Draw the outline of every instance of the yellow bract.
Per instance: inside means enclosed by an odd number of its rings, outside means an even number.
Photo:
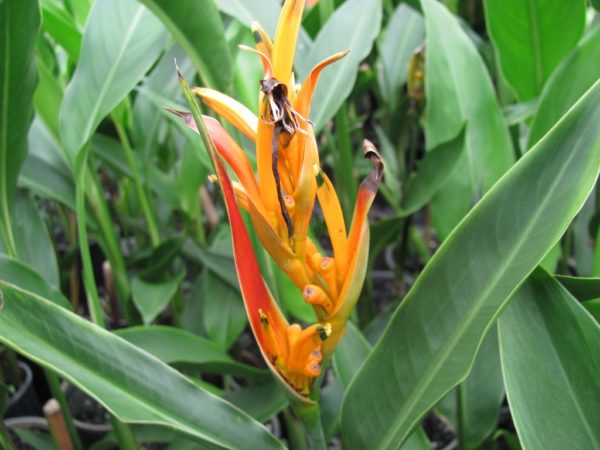
[[[280,378],[302,395],[308,395],[313,379],[321,373],[320,362],[331,355],[344,332],[346,322],[357,300],[364,280],[368,253],[368,229],[367,214],[381,178],[382,168],[378,154],[367,144],[368,154],[374,165],[373,173],[361,184],[352,224],[348,233],[338,198],[332,183],[320,167],[317,143],[312,124],[308,119],[311,101],[321,71],[330,64],[344,57],[348,52],[337,53],[316,66],[300,89],[295,86],[292,69],[296,43],[305,4],[305,0],[285,0],[273,43],[257,23],[252,27],[258,53],[263,63],[265,77],[258,92],[259,118],[235,100],[215,91],[199,88],[193,90],[208,106],[256,143],[257,177],[253,173],[247,159],[223,128],[207,119],[209,133],[218,152],[232,168],[239,181],[230,186],[240,206],[248,212],[261,243],[274,260],[302,292],[304,300],[313,307],[319,322],[305,329],[296,324],[289,325],[277,307],[259,308],[249,302],[258,302],[245,295],[246,307],[263,355]],[[308,233],[316,198],[320,203],[334,255],[323,255]]]

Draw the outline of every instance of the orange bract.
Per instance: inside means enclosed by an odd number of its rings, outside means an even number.
[[[361,185],[351,227],[348,234],[338,198],[331,181],[320,168],[317,144],[312,124],[306,116],[310,113],[310,104],[321,71],[330,64],[344,57],[348,52],[337,53],[316,66],[302,87],[296,89],[292,69],[295,47],[304,7],[304,0],[285,0],[273,43],[258,24],[252,24],[257,50],[249,49],[261,57],[266,77],[258,90],[259,118],[238,102],[218,92],[202,88],[193,90],[208,106],[256,143],[257,179],[253,174],[247,159],[237,144],[214,119],[205,118],[204,122],[218,154],[213,156],[219,182],[223,190],[232,230],[237,272],[249,320],[264,357],[279,379],[303,398],[307,396],[314,380],[321,372],[321,361],[330,356],[344,332],[346,322],[358,298],[365,276],[369,239],[367,214],[382,176],[381,161],[373,146],[366,141],[365,152],[373,163],[373,171]],[[302,292],[304,300],[312,306],[319,322],[304,329],[296,324],[289,325],[264,283],[237,205],[248,211],[261,245]],[[316,198],[320,204],[333,248],[333,256],[323,255],[309,235],[309,227]],[[221,158],[229,164],[240,183],[232,183],[222,163]],[[188,113],[175,112],[183,117],[192,129],[196,126]]]

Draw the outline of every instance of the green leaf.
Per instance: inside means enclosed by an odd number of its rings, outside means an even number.
[[[586,0],[574,0],[567,2],[563,0],[484,0],[487,29],[498,54],[499,63],[504,76],[515,92],[520,101],[527,101],[539,95],[546,81],[564,57],[576,44],[583,32],[585,24]]]
[[[168,304],[177,291],[181,282],[185,276],[185,270],[165,281],[159,282],[149,282],[137,277],[133,277],[131,285],[133,301],[141,315],[143,320],[146,325],[152,322],[163,310]]]
[[[600,27],[596,26],[582,41],[579,46],[570,53],[555,71],[546,84],[540,96],[537,112],[532,123],[528,141],[528,148],[533,146],[565,113],[589,87],[593,85],[600,76],[600,64],[595,63],[600,59]]]
[[[277,23],[281,10],[281,2],[274,0],[218,0],[218,6],[221,11],[235,18],[246,27],[250,27],[253,21],[257,21],[266,31],[273,40]],[[299,33],[296,51],[296,61],[303,61],[312,46],[312,42],[305,30],[301,28]]]
[[[10,212],[19,172],[27,154],[27,136],[34,112],[32,100],[37,82],[33,51],[40,22],[40,14],[37,0],[4,0],[0,5],[0,86],[1,92],[0,125],[0,236],[9,254],[15,254],[15,246],[10,219]]]
[[[569,448],[600,448],[600,429],[599,425],[600,383],[598,377],[600,370],[600,327],[578,302],[550,275],[542,270],[537,270],[515,294],[509,306],[499,319],[499,331],[503,372],[511,413],[523,448],[555,450]]]
[[[561,284],[576,298],[581,302],[598,298],[600,298],[600,278],[596,277],[577,277],[561,275],[556,275],[555,278]]]
[[[332,54],[346,50],[350,50],[349,54],[340,61],[323,71],[314,94],[310,117],[317,129],[322,129],[335,114],[350,94],[356,81],[358,66],[370,52],[381,25],[382,11],[381,0],[348,0],[341,5],[329,19],[320,31],[308,55],[303,59],[297,59],[297,66],[300,76],[299,81],[303,81],[307,77],[314,66]]]
[[[63,47],[71,58],[76,62],[79,58],[82,36],[77,26],[73,17],[58,0],[41,0],[43,24],[43,28],[57,43]]]
[[[38,272],[48,283],[60,290],[60,282],[58,264],[53,244],[46,225],[34,200],[23,192],[17,192],[12,211],[12,220],[17,253],[19,260],[27,264]]]
[[[353,323],[349,322],[347,325],[346,332],[335,351],[333,364],[338,378],[345,390],[364,361],[367,357],[371,350],[371,346],[362,334]]]
[[[448,182],[432,199],[432,213],[435,225],[441,237],[445,238],[466,213],[512,164],[513,158],[511,141],[486,67],[475,46],[458,22],[441,3],[431,0],[423,0],[427,35],[425,79],[427,104],[426,109],[426,142],[429,150],[457,136],[464,123],[468,124],[466,132],[466,147]]]
[[[161,20],[194,64],[202,81],[204,86],[228,92],[232,82],[232,61],[225,37],[222,21],[216,4],[212,1],[199,3],[195,0],[139,0],[144,4]],[[174,72],[172,78],[176,78]]]
[[[379,52],[379,83],[383,96],[386,100],[395,104],[399,91],[406,81],[408,76],[409,64],[415,50],[423,41],[425,36],[425,27],[423,16],[405,3],[401,3],[395,10],[384,32],[378,48]]]
[[[225,395],[225,399],[232,403],[260,422],[264,422],[285,408],[289,402],[286,394],[276,382],[270,382],[261,384],[249,386]]]
[[[72,172],[59,146],[47,127],[40,119],[36,117],[29,131],[29,152],[20,175],[19,183],[44,198],[49,198],[60,202],[74,210],[75,206],[75,190]]]
[[[283,445],[260,424],[230,404],[199,388],[176,371],[145,352],[138,349],[117,336],[39,297],[2,282],[0,286],[3,297],[3,308],[0,313],[0,341],[34,361],[54,371],[98,401],[123,422],[162,425],[200,440],[231,448],[283,449]]]
[[[464,148],[466,131],[466,127],[463,126],[457,136],[451,140],[441,144],[437,147],[426,153],[424,158],[417,169],[417,173],[410,178],[407,182],[401,204],[402,214],[409,215],[421,209],[431,198],[445,183],[450,177],[462,154]]]
[[[582,302],[582,304],[595,319],[599,324],[600,322],[600,298],[596,298],[598,299],[594,299]]]
[[[63,89],[60,82],[42,60],[38,56],[37,63],[39,82],[34,95],[34,101],[36,112],[42,119],[56,140],[60,139],[59,130],[59,112],[63,97]]]
[[[351,384],[344,403],[342,415],[343,438],[349,448],[390,448],[400,444],[429,409],[447,392],[467,376],[483,336],[512,293],[533,270],[560,237],[583,204],[595,183],[600,165],[600,128],[594,125],[600,120],[600,80],[580,100],[559,123],[496,184],[443,243],[396,311],[383,335]]]
[[[156,60],[162,49],[165,36],[164,29],[159,21],[143,6],[133,0],[97,0],[93,6],[84,33],[80,59],[72,79],[66,89],[60,112],[60,131],[65,149],[72,160],[90,138],[102,119],[114,109],[135,86]]]
[[[497,330],[495,326],[485,336],[474,360],[472,369],[465,381],[447,394],[438,405],[438,409],[452,425],[459,437],[461,448],[470,449],[479,448],[480,444],[496,429],[500,414],[500,409],[504,396],[504,386],[501,372]]]
[[[203,278],[203,291],[204,297],[202,317],[206,331],[211,339],[220,345],[222,348],[227,349],[231,347],[244,329],[248,322],[240,292],[217,276],[211,271],[205,271]]]
[[[256,368],[237,362],[215,343],[186,331],[172,327],[155,325],[157,326],[147,326],[131,327],[117,331],[116,334],[129,342],[153,355],[165,363],[178,366],[190,367],[211,373],[224,373],[253,378],[261,378],[268,377],[268,371]]]
[[[62,295],[62,293],[45,280],[36,272],[30,267],[23,263],[0,253],[0,281],[8,283],[30,291],[58,305],[67,309],[71,308],[69,301]]]

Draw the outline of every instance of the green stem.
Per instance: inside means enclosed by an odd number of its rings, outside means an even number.
[[[87,230],[85,200],[85,194],[87,167],[87,160],[89,152],[89,146],[81,150],[81,154],[77,158],[74,166],[76,186],[76,209],[78,234],[81,257],[83,263],[84,281],[84,285],[92,322],[99,326],[105,328],[105,322],[103,313],[98,295],[89,245]],[[127,425],[121,422],[115,417],[111,415],[111,419],[119,444],[119,448],[125,450],[137,450],[137,446],[130,429]]]
[[[5,450],[15,450],[16,448],[13,442],[3,421],[3,420],[0,419],[0,448],[4,449]]]
[[[314,450],[327,450],[328,447],[323,430],[320,415],[320,410],[318,402],[311,404],[297,402],[293,402],[292,406],[294,410],[303,423],[306,431],[308,441],[309,449]]]
[[[60,404],[61,412],[62,413],[73,445],[76,450],[83,450],[83,445],[75,427],[73,421],[73,417],[63,391],[60,386],[60,381],[58,376],[49,370],[45,370],[45,374],[53,397]]]
[[[117,131],[117,133],[125,151],[125,154],[132,172],[135,189],[145,217],[153,247],[157,247],[160,243],[160,237],[153,213],[150,207],[149,202],[142,184],[140,173],[134,153],[125,130],[123,126],[114,113],[112,119]]]

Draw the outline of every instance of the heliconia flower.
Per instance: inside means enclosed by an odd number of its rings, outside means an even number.
[[[257,178],[246,155],[217,120],[204,116],[202,120],[217,153],[213,158],[217,181],[222,187],[231,226],[237,272],[250,324],[266,361],[280,379],[303,399],[307,396],[315,378],[320,375],[322,361],[330,356],[345,331],[346,323],[356,303],[365,278],[368,255],[369,231],[367,215],[381,180],[383,166],[375,147],[367,140],[364,145],[365,155],[373,163],[373,171],[360,185],[353,217],[348,233],[337,194],[331,181],[320,167],[317,144],[312,123],[309,119],[311,100],[322,70],[330,64],[344,57],[348,52],[337,53],[316,66],[301,87],[296,85],[292,70],[296,43],[305,4],[305,0],[285,0],[273,42],[258,24],[252,24],[257,49],[243,48],[257,54],[261,59],[265,74],[259,89],[259,117],[235,100],[219,92],[204,88],[191,89],[205,104],[252,140],[256,144]],[[289,325],[264,284],[238,206],[247,211],[262,246],[302,292],[304,300],[312,306],[319,322],[304,329],[296,324]],[[316,199],[320,203],[334,255],[324,255],[308,233]],[[170,110],[184,119],[189,128],[199,131],[191,113]],[[238,181],[231,181],[221,160],[228,164]]]

